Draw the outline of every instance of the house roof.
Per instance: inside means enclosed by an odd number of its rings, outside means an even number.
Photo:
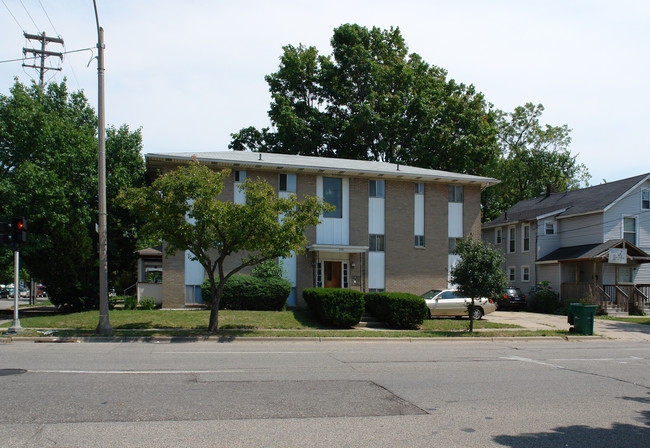
[[[281,154],[240,151],[217,151],[219,152],[149,153],[145,155],[149,172],[153,174],[161,169],[163,163],[188,163],[194,157],[201,162],[216,166],[237,169],[274,169],[299,173],[329,174],[340,176],[361,176],[392,179],[400,179],[418,181],[440,181],[463,184],[479,184],[483,188],[498,183],[498,179],[408,166],[391,163],[371,161]]]
[[[492,221],[482,226],[486,228],[515,223],[522,221],[530,221],[544,215],[554,215],[558,218],[603,211],[631,189],[650,177],[650,172],[636,176],[581,189],[566,191],[519,202],[512,207],[508,211]]]
[[[609,249],[614,248],[624,248],[628,250],[628,257],[640,263],[650,262],[650,255],[634,245],[622,239],[610,240],[604,243],[565,247],[560,248],[541,258],[537,262],[569,261],[603,259],[608,259]]]
[[[135,252],[139,257],[162,257],[163,253],[162,252],[162,245],[159,245],[159,246],[142,249]]]

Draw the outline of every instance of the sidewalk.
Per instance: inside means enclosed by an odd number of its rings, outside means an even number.
[[[534,330],[550,329],[557,330],[568,330],[570,327],[566,316],[533,313],[520,311],[496,311],[485,316],[484,320],[491,322],[514,324],[519,325],[527,329]],[[615,321],[599,319],[594,320],[594,334],[603,336],[610,339],[630,340],[641,341],[650,341],[650,325],[637,324],[630,322]]]

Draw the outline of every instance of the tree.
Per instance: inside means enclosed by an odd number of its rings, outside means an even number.
[[[278,72],[266,76],[272,95],[269,115],[274,130],[248,127],[232,135],[231,149],[383,161],[465,173],[480,174],[495,163],[499,154],[496,142],[495,112],[474,87],[446,79],[447,73],[444,69],[427,64],[415,53],[410,54],[399,29],[382,30],[378,28],[367,29],[358,25],[346,24],[335,29],[331,42],[333,49],[332,56],[321,56],[315,47],[285,45]]]
[[[471,235],[458,241],[454,251],[455,254],[460,256],[460,261],[450,270],[450,278],[452,283],[456,284],[461,292],[471,299],[468,309],[470,320],[469,332],[473,332],[473,310],[475,306],[475,300],[483,297],[492,298],[501,293],[506,284],[506,277],[502,267],[504,260],[504,256],[488,242],[474,239]]]
[[[36,85],[26,86],[16,81],[8,96],[0,95],[0,208],[1,216],[25,216],[29,222],[30,240],[21,250],[21,263],[33,276],[46,285],[52,302],[60,306],[76,308],[98,295],[97,221],[97,161],[96,116],[82,92],[68,92],[65,82],[48,85],[46,89]],[[110,127],[107,132],[108,176],[108,200],[112,199],[118,190],[127,185],[142,183],[144,176],[144,162],[140,156],[141,142],[140,130],[131,133],[126,126],[116,130]],[[118,209],[111,207],[108,214],[112,227],[117,230],[109,247],[108,261],[134,260],[132,235],[120,232],[122,228],[133,228],[132,224],[125,222]],[[130,269],[125,264],[109,271],[109,283],[114,283],[121,269]]]
[[[539,119],[544,110],[544,105],[528,103],[524,106],[519,106],[511,113],[498,112],[497,122],[499,143],[501,147],[502,155],[494,170],[489,174],[501,180],[500,184],[485,190],[483,194],[483,221],[489,221],[495,218],[521,200],[535,198],[545,193],[546,189],[550,186],[556,191],[563,191],[578,188],[587,183],[590,177],[586,167],[577,162],[577,155],[572,155],[568,148],[571,141],[570,130],[566,124],[561,126],[540,125]]]
[[[246,197],[246,204],[240,204],[216,199],[223,189],[224,181],[230,174],[230,170],[214,171],[195,161],[187,165],[158,178],[149,186],[126,190],[121,196],[121,203],[130,208],[140,216],[149,232],[165,241],[165,256],[173,255],[178,251],[190,250],[193,259],[199,261],[208,275],[211,295],[210,300],[211,310],[208,331],[212,332],[218,330],[218,311],[224,285],[227,279],[244,268],[262,263],[273,258],[289,256],[293,250],[301,254],[307,241],[304,232],[306,227],[318,225],[322,211],[329,208],[318,198],[306,197],[299,201],[295,195],[285,198],[279,198],[272,187],[263,180],[246,179],[242,187]],[[233,268],[226,272],[226,260],[236,256],[240,257]]]

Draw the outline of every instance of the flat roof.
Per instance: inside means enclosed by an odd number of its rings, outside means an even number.
[[[499,183],[497,179],[438,170],[420,168],[392,163],[360,160],[282,154],[241,151],[218,151],[214,152],[149,153],[145,154],[148,169],[151,174],[161,170],[163,163],[187,163],[194,158],[203,163],[220,167],[236,169],[274,169],[299,173],[324,174],[340,176],[358,176],[419,181],[441,181],[450,183],[471,184],[480,184],[482,188]]]

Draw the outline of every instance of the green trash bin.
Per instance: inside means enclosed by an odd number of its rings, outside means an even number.
[[[586,335],[593,335],[594,322],[597,306],[595,305],[583,305],[579,303],[570,303],[568,311],[568,323],[574,326],[574,332]]]

